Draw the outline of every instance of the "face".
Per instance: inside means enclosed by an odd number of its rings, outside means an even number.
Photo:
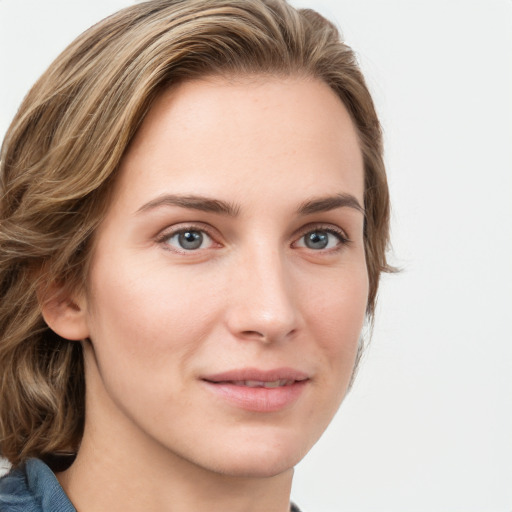
[[[253,78],[229,82],[214,78],[186,83],[163,94],[150,111],[122,163],[109,210],[98,231],[91,265],[88,294],[81,305],[91,343],[86,352],[88,399],[88,425],[101,425],[97,432],[115,432],[109,443],[131,451],[137,448],[222,474],[271,476],[293,467],[319,438],[342,401],[350,380],[366,306],[368,286],[363,239],[363,164],[355,129],[343,104],[325,84],[314,80]]]

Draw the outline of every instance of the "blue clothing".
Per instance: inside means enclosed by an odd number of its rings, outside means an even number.
[[[51,469],[45,463],[38,459],[28,459],[23,465],[0,478],[0,512],[77,512],[69,500]],[[292,503],[290,512],[300,512],[296,506]]]
[[[69,500],[53,472],[45,463],[38,459],[29,459],[18,468],[11,471],[0,479],[0,512],[77,512]]]

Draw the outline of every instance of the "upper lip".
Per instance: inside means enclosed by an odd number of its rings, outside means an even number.
[[[249,381],[272,382],[281,380],[294,381],[303,381],[308,379],[310,377],[305,372],[290,368],[284,367],[267,370],[265,370],[254,368],[246,368],[236,369],[214,374],[203,376],[202,379],[213,383],[237,381]]]

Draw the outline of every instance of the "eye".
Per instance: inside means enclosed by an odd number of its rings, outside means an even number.
[[[348,243],[349,241],[342,232],[329,228],[319,228],[309,231],[302,236],[294,245],[298,247],[304,247],[313,250],[325,250],[334,249],[339,246]]]
[[[203,230],[191,227],[191,228],[182,229],[171,234],[168,234],[162,237],[162,242],[181,252],[186,251],[194,251],[200,249],[207,249],[213,246],[213,239]]]

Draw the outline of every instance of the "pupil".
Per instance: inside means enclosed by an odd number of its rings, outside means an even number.
[[[306,239],[305,243],[308,248],[315,249],[321,249],[325,248],[328,244],[328,236],[326,232],[316,231],[318,232],[313,232],[306,235]]]
[[[203,241],[203,236],[200,232],[194,231],[187,231],[179,234],[179,242],[182,248],[191,250],[192,249],[196,249],[200,247]]]

